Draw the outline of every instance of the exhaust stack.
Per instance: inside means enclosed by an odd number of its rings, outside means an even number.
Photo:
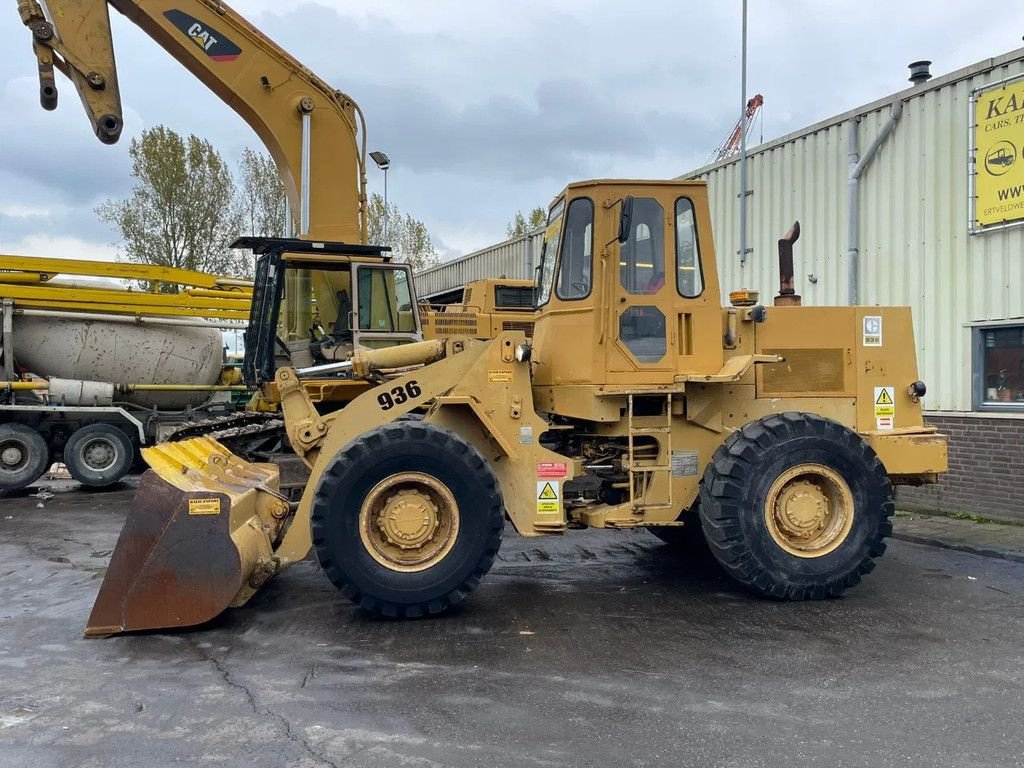
[[[793,246],[800,236],[800,225],[797,220],[790,229],[778,242],[780,281],[779,293],[774,299],[774,306],[801,306],[801,297],[795,293],[794,280]]]

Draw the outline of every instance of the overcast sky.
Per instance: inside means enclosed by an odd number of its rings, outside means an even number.
[[[566,182],[593,177],[672,177],[700,166],[737,120],[739,100],[740,1],[585,0],[375,0],[371,3],[339,0],[294,4],[263,0],[236,0],[234,7],[323,78],[359,101],[368,119],[369,148],[385,150],[392,159],[388,195],[399,207],[426,222],[441,253],[449,258],[498,241],[514,211],[547,204]],[[126,196],[131,186],[127,154],[128,138],[157,123],[206,137],[234,162],[244,146],[261,146],[245,123],[141,32],[114,12],[114,35],[126,124],[122,142],[111,148],[96,141],[72,86],[58,75],[62,100],[56,113],[41,111],[30,36],[11,3],[0,18],[0,253],[113,259],[117,235],[98,221],[93,209],[106,198]],[[938,0],[906,2],[871,0],[750,0],[748,94],[764,94],[763,136],[767,140],[904,88],[910,60],[931,59],[937,75],[1019,47],[1024,28],[1024,4],[991,3],[994,14],[982,12],[981,4]],[[371,190],[382,190],[382,176],[371,166]]]

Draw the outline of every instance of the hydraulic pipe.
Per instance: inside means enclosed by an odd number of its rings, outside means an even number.
[[[225,391],[242,392],[249,391],[245,385],[202,385],[180,384],[116,384],[115,389],[118,393],[126,394],[145,391],[164,392],[195,391],[200,392],[216,392]],[[16,391],[44,391],[50,389],[50,383],[46,380],[38,380],[34,381],[0,381],[0,390],[5,392]]]
[[[30,309],[15,309],[14,313],[18,315],[44,317],[59,317],[80,320],[91,320],[140,325],[158,325],[246,330],[247,324],[236,321],[194,319],[186,318],[171,318],[90,313],[67,312]]]

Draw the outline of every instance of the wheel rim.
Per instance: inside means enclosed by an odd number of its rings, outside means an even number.
[[[366,497],[361,508],[359,520],[360,537],[367,552],[380,564],[391,570],[408,573],[426,570],[442,561],[452,549],[458,534],[460,515],[456,500],[447,487],[434,477],[421,472],[405,472],[390,476],[377,484]]]
[[[28,463],[30,452],[27,445],[18,440],[12,439],[0,440],[0,467],[3,471],[10,472],[16,472],[24,468]]]
[[[116,463],[118,456],[117,446],[109,438],[96,436],[90,439],[81,446],[80,455],[85,466],[91,471],[102,472],[111,468]]]
[[[819,464],[802,464],[788,470],[778,477],[769,490],[765,505],[765,520],[770,534],[778,546],[792,555],[805,558],[821,557],[833,551],[842,544],[851,530],[854,516],[853,494],[843,477],[830,468]]]

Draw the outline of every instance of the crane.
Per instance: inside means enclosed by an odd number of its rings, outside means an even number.
[[[711,154],[705,164],[711,164],[730,157],[738,153],[740,148],[741,135],[747,131],[763,105],[763,97],[760,93],[748,100],[743,114],[730,133]]]

